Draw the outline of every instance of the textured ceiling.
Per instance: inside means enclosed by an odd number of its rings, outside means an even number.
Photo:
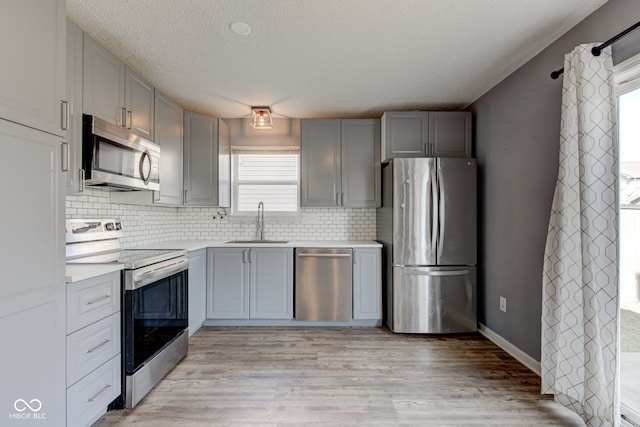
[[[604,3],[607,0],[107,0],[66,0],[68,18],[186,109],[226,118],[248,117],[250,105],[270,105],[275,117],[379,117],[383,111],[404,109],[455,109],[467,106]],[[253,29],[248,36],[240,36],[230,32],[229,25],[236,21],[245,21]]]

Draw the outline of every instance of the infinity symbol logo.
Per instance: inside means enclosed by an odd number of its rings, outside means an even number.
[[[42,402],[38,399],[32,399],[29,403],[23,399],[17,399],[14,403],[14,407],[16,411],[21,412],[25,411],[28,407],[32,412],[36,412],[40,411],[42,407]]]

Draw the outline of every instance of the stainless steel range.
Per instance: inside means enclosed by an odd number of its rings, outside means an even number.
[[[187,354],[188,340],[188,259],[186,250],[167,250],[121,249],[120,240],[123,234],[122,221],[115,219],[72,219],[66,221],[66,251],[67,263],[90,263],[94,264],[119,263],[124,265],[122,276],[123,293],[122,320],[122,356],[123,388],[121,396],[112,403],[111,408],[132,408]]]

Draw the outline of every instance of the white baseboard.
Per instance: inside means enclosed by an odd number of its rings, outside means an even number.
[[[482,324],[479,324],[478,332],[484,336],[513,357],[539,376],[541,375],[540,362],[536,360],[496,333]]]

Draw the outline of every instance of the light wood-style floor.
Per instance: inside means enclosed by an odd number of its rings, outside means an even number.
[[[584,426],[579,418],[547,397],[539,395],[540,378],[481,335],[451,336],[396,335],[383,328],[345,328],[203,327],[191,338],[188,355],[133,411],[111,411],[94,425],[102,427],[126,425],[147,426],[236,426],[245,425],[278,426],[310,425],[427,426],[497,425],[508,426]]]

